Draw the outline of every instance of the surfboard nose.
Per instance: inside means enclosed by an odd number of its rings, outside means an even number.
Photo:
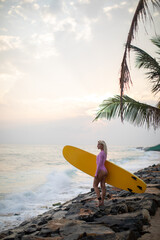
[[[69,153],[68,149],[72,146],[67,145],[65,147],[64,145],[62,152],[65,159],[66,159]]]

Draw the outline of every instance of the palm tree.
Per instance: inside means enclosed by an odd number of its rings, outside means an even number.
[[[135,36],[135,32],[137,31],[138,27],[138,22],[140,19],[144,19],[148,16],[151,21],[153,21],[152,16],[149,9],[149,4],[150,2],[153,6],[154,7],[160,8],[160,0],[139,0],[138,4],[133,17],[129,31],[127,39],[123,56],[121,66],[120,76],[119,80],[121,97],[121,119],[123,122],[123,110],[122,97],[124,93],[124,88],[128,86],[131,81],[131,78],[129,69],[127,61],[130,50],[131,43]]]
[[[123,105],[123,115],[124,119],[138,126],[146,125],[148,129],[152,126],[153,126],[155,130],[156,128],[160,127],[160,103],[159,101],[156,107],[151,106],[147,104],[141,103],[131,98],[126,95],[120,96],[118,95],[111,98],[104,100],[102,104],[100,104],[99,109],[94,120],[96,120],[100,118],[107,118],[109,121],[111,118],[120,117],[121,115],[121,101]],[[136,52],[137,57],[136,58],[136,64],[138,68],[142,68],[142,67],[148,70],[146,74],[152,85],[152,93],[156,94],[160,92],[160,60],[158,63],[158,57],[157,60],[141,49],[137,47],[130,45],[130,49]],[[151,39],[152,43],[158,47],[158,49],[157,54],[160,55],[160,36],[154,37],[156,38]]]

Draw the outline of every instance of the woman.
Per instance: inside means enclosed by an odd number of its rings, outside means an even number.
[[[106,192],[105,184],[105,180],[108,173],[106,168],[105,165],[105,161],[107,157],[107,147],[105,142],[103,141],[98,141],[97,148],[101,150],[99,154],[97,155],[97,159],[96,164],[97,162],[97,167],[94,179],[93,186],[95,191],[97,195],[98,200],[99,200],[98,206],[103,205],[104,205],[104,200]],[[101,185],[102,195],[101,197],[100,192],[98,186],[99,182]]]

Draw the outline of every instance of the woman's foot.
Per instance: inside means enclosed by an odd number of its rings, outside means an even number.
[[[101,197],[98,198],[98,203],[95,205],[98,207],[104,205],[104,200],[103,202]]]
[[[104,201],[101,201],[99,204],[99,206],[104,206]]]

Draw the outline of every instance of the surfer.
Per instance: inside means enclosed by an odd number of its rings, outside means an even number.
[[[98,141],[97,148],[101,150],[97,157],[96,164],[97,162],[97,167],[94,179],[93,185],[95,192],[96,192],[99,203],[98,206],[103,205],[104,205],[104,200],[106,192],[105,184],[105,180],[107,176],[108,173],[106,167],[105,168],[105,163],[107,156],[107,147],[105,141]],[[99,189],[98,187],[99,183],[101,184],[102,195],[101,197]]]

